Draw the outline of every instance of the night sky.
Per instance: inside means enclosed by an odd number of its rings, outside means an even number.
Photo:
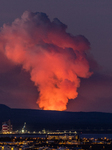
[[[51,21],[55,18],[57,18],[68,27],[66,31],[73,35],[83,35],[89,40],[91,48],[90,52],[92,59],[90,63],[91,70],[94,72],[92,76],[87,79],[81,79],[80,87],[78,89],[78,97],[73,100],[69,100],[67,107],[67,111],[85,111],[112,112],[112,2],[111,0],[105,1],[107,0],[96,0],[92,1],[88,0],[9,0],[0,0],[0,28],[5,24],[11,24],[16,18],[20,18],[21,16],[26,10],[34,12],[43,12],[47,14]],[[40,92],[37,92],[37,88],[34,84],[30,79],[30,74],[23,69],[21,65],[16,65],[12,62],[6,58],[4,54],[0,53],[0,103],[8,106],[12,108],[23,108],[40,109],[36,103]]]

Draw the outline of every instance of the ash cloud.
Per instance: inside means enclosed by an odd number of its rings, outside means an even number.
[[[87,58],[87,53],[89,53],[90,45],[89,41],[85,37],[81,35],[77,36],[74,36],[66,32],[67,26],[57,19],[55,18],[52,22],[45,13],[34,13],[26,11],[23,14],[20,19],[18,18],[10,25],[4,24],[0,32],[0,50],[13,64],[18,65],[22,65],[23,69],[24,69],[30,73],[31,79],[33,81],[39,92],[39,98],[37,99],[37,103],[39,107],[45,110],[66,110],[66,106],[69,99],[73,99],[77,97],[78,94],[77,89],[80,85],[80,78],[88,78],[93,74],[90,71],[89,62]]]

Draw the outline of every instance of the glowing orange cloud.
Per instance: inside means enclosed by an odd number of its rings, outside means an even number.
[[[88,78],[92,74],[89,70],[89,64],[86,58],[86,53],[88,53],[89,43],[87,39],[83,36],[73,36],[66,32],[67,26],[62,23],[57,19],[55,19],[51,22],[45,13],[34,13],[25,11],[20,19],[16,19],[10,26],[5,24],[1,30],[0,35],[0,48],[2,52],[6,55],[8,59],[12,60],[16,65],[22,65],[25,70],[30,72],[31,79],[35,84],[40,93],[37,102],[40,108],[47,110],[66,110],[66,106],[69,99],[73,99],[77,97],[78,93],[77,94],[77,89],[80,85],[80,81],[79,77]]]

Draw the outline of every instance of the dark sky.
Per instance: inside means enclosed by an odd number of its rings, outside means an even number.
[[[51,20],[54,18],[58,18],[62,22],[68,26],[67,32],[71,33],[73,35],[84,35],[88,39],[91,44],[91,54],[97,63],[96,67],[93,68],[94,74],[88,79],[81,79],[81,85],[78,90],[79,96],[74,100],[69,100],[67,111],[93,111],[112,112],[112,2],[111,0],[105,1],[107,0],[96,0],[92,1],[88,0],[0,0],[0,26],[2,27],[4,23],[9,23],[13,22],[16,18],[20,17],[24,11],[28,10],[34,12],[43,12],[47,14]],[[36,103],[36,99],[38,98],[38,94],[37,89],[34,84],[30,79],[30,74],[24,71],[21,66],[16,66],[10,62],[1,53],[0,58],[0,103],[5,104],[10,107],[17,108],[35,108],[39,109]]]

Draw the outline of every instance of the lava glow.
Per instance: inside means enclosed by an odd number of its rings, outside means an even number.
[[[83,36],[73,36],[66,32],[67,26],[62,23],[56,18],[51,22],[45,13],[34,13],[25,11],[20,19],[16,19],[11,25],[4,24],[0,32],[0,50],[6,55],[8,59],[12,60],[16,65],[22,65],[24,69],[30,73],[31,79],[35,84],[40,93],[39,92],[39,97],[37,101],[39,107],[45,110],[66,110],[66,106],[69,99],[73,99],[77,97],[78,93],[77,94],[77,89],[80,85],[80,81],[79,77],[88,78],[92,74],[89,70],[89,64],[86,58],[86,53],[88,53],[89,43],[87,39]]]

